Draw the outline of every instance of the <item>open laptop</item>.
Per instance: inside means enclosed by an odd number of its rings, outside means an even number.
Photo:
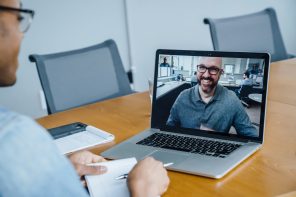
[[[102,153],[105,158],[118,159],[130,157],[135,157],[139,160],[149,156],[166,163],[175,163],[167,169],[219,179],[244,160],[262,147],[264,136],[267,88],[270,59],[269,53],[228,52],[173,50],[159,49],[156,53],[154,84],[164,84],[160,86],[154,85],[151,120],[151,128],[144,131],[121,143]],[[204,83],[209,83],[208,78],[200,78],[197,83],[195,79],[203,72],[215,76],[219,75],[215,93],[210,101],[204,102],[200,94],[200,88],[207,87]],[[214,57],[222,61],[221,65],[208,65],[206,69],[203,61]],[[247,93],[240,95],[243,83],[247,77],[249,88]],[[166,66],[161,66],[166,58]]]

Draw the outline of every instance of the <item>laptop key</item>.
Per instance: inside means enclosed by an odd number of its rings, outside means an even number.
[[[190,152],[191,150],[185,148],[181,148],[169,146],[164,146],[160,148],[164,148],[174,150],[185,152]]]

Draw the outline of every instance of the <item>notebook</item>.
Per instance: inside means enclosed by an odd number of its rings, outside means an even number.
[[[160,49],[156,52],[154,84],[162,83],[165,85],[153,87],[153,97],[151,119],[151,127],[127,140],[102,153],[105,158],[116,159],[131,157],[135,157],[139,160],[151,156],[165,163],[175,163],[167,169],[181,172],[204,176],[218,179],[224,176],[251,155],[261,148],[264,140],[266,105],[268,78],[269,74],[270,56],[266,53],[206,51],[173,50]],[[237,84],[236,81],[248,80],[244,74],[247,71],[253,75],[262,76],[262,87],[256,84],[249,86],[248,91],[240,92],[241,84]],[[165,57],[170,66],[165,71],[159,66]],[[254,63],[260,66],[255,70],[251,70]],[[197,84],[191,80],[194,76],[198,80]]]
[[[85,176],[89,192],[91,197],[112,197],[117,196],[124,197],[128,197],[130,196],[129,191],[127,185],[126,179],[122,179],[118,180],[116,178],[124,174],[128,174],[137,162],[138,161],[134,158],[129,158],[125,159],[111,161],[92,164],[90,165],[102,165],[106,166],[108,170],[107,173],[100,175],[93,175]]]

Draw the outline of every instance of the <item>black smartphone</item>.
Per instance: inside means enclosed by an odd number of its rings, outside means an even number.
[[[49,132],[55,140],[56,139],[61,138],[66,136],[74,134],[80,132],[85,131],[87,126],[86,124],[79,122],[75,122],[73,123],[72,123],[49,129],[48,130]]]

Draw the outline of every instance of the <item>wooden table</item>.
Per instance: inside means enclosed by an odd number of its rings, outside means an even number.
[[[223,178],[218,180],[170,171],[169,174],[171,181],[170,187],[164,196],[174,197],[181,196],[274,196],[290,192],[296,190],[296,59],[292,59],[271,64],[266,126],[265,141],[262,149],[256,153]],[[148,92],[143,93],[139,93],[102,102],[55,114],[39,119],[38,122],[47,128],[49,128],[77,121],[85,122],[115,134],[116,138],[116,143],[120,142],[130,137],[149,126],[151,105]],[[91,149],[94,153],[99,153],[113,145],[114,142]]]

